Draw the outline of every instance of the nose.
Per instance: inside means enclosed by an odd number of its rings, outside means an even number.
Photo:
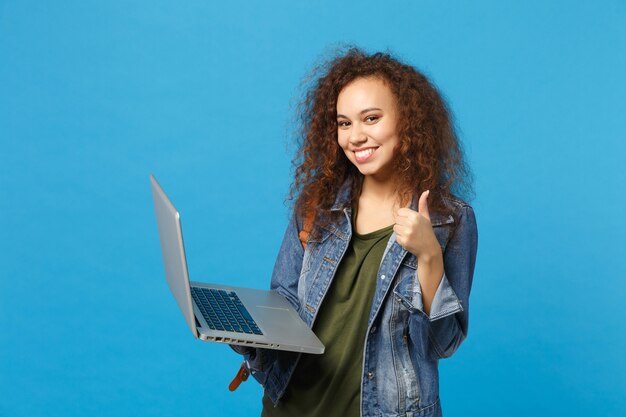
[[[350,131],[349,141],[351,145],[356,146],[357,146],[367,141],[367,136],[363,130],[362,129],[360,124],[358,123],[354,123],[351,128]]]

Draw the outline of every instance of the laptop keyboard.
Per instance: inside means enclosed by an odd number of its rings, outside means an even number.
[[[191,287],[191,294],[195,302],[209,326],[209,329],[235,332],[261,335],[263,334],[238,297],[235,292],[222,290],[197,287]]]

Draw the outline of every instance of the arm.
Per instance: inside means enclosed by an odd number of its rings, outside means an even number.
[[[298,312],[300,308],[297,294],[298,290],[298,284],[301,271],[304,254],[304,250],[299,238],[299,232],[302,228],[302,224],[294,212],[287,227],[274,267],[270,285],[271,290],[275,290],[286,298]]]
[[[298,310],[300,309],[297,296],[297,290],[304,252],[303,248],[298,236],[299,231],[302,225],[294,212],[288,225],[275,263],[270,284],[270,288],[276,291],[282,295]],[[230,345],[237,352],[244,355],[246,366],[257,381],[263,385],[267,376],[266,372],[269,370],[279,352],[275,350]]]
[[[430,255],[424,255],[419,257],[418,262],[419,268],[417,271],[418,281],[420,284],[422,294],[423,310],[426,315],[430,315],[431,306],[435,295],[443,277],[444,267],[443,256],[440,248],[437,244],[437,253]]]
[[[467,335],[468,324],[469,296],[473,277],[477,248],[477,229],[475,217],[473,210],[470,206],[463,206],[460,211],[458,223],[443,253],[443,271],[427,313],[423,305],[416,307],[420,313],[413,319],[412,325],[422,327],[422,331],[428,331],[432,349],[439,358],[446,358],[452,355],[458,348]],[[421,266],[425,270],[424,276],[430,272],[428,263],[422,266],[418,263],[418,278]]]

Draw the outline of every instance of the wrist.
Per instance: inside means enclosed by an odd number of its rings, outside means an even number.
[[[440,248],[437,246],[437,250],[429,252],[422,253],[417,257],[418,263],[423,265],[426,264],[431,265],[435,265],[440,262],[443,263],[443,256]]]

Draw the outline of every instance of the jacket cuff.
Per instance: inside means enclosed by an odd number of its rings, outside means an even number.
[[[248,346],[229,345],[236,352],[243,355],[245,366],[253,377],[264,387],[268,371],[276,357],[276,351],[260,348],[255,348]]]
[[[245,346],[237,345],[230,344],[229,346],[237,353],[246,356],[252,356],[255,352],[255,348],[249,346]]]
[[[431,304],[430,313],[430,317],[425,313],[423,303],[421,287],[416,270],[416,285],[418,286],[419,294],[413,301],[414,306],[431,321],[431,322],[451,315],[463,310],[460,299],[457,296],[449,282],[444,270],[443,275]]]

